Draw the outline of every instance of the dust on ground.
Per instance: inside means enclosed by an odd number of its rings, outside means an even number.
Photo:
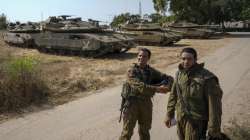
[[[110,87],[116,85],[120,83],[124,80],[125,73],[129,66],[136,61],[137,54],[138,48],[134,48],[130,50],[126,53],[120,54],[112,54],[105,57],[97,58],[85,58],[77,56],[62,56],[50,54],[41,53],[35,49],[19,48],[7,45],[1,38],[0,43],[0,60],[7,59],[11,57],[31,56],[40,61],[44,78],[48,80],[51,89],[54,91],[50,98],[51,103],[56,105],[65,103],[80,97],[87,96],[91,91],[100,90],[106,87]],[[151,46],[145,46],[152,51],[152,56],[150,62],[150,64],[160,70],[164,70],[171,64],[176,63],[179,61],[178,57],[180,50],[186,47],[192,47],[198,50],[198,57],[202,57],[209,53],[211,53],[217,49],[224,46],[229,43],[230,43],[230,39],[226,38],[216,38],[207,40],[203,39],[184,39],[172,46],[163,47]],[[143,45],[138,47],[144,47]]]

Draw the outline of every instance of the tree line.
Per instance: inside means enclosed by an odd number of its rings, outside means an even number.
[[[6,29],[7,25],[7,20],[6,15],[2,13],[0,16],[0,30]]]
[[[239,21],[250,20],[250,0],[152,0],[156,13],[148,15],[149,14],[143,15],[153,20],[151,22],[156,22],[161,24],[165,22],[174,21],[184,21],[191,22],[199,24],[219,24],[223,25],[224,21]],[[130,19],[137,20],[141,18],[140,15],[136,15],[128,13],[122,13],[122,14],[115,16],[110,26],[117,27],[119,24],[124,23]],[[7,21],[5,14],[0,14],[0,29],[5,29]],[[166,16],[166,12],[168,12],[172,15]]]
[[[226,21],[238,21],[242,20],[242,21],[250,19],[250,0],[152,0],[156,13],[148,15],[152,20],[152,22],[157,22],[161,23],[169,21],[184,21],[191,22],[199,24],[222,24]],[[113,26],[120,25],[118,24],[123,23],[129,19],[130,19],[130,16],[135,16],[128,13],[126,13],[114,17],[114,18],[111,24]],[[168,12],[172,15],[166,16],[166,12]]]
[[[165,0],[169,2],[169,10],[175,14],[177,18],[177,20],[184,20],[197,23],[200,24],[213,23],[217,24],[222,23],[225,21],[233,21],[246,20],[250,19],[250,1],[248,0]],[[166,1],[164,0],[159,0],[162,1]]]

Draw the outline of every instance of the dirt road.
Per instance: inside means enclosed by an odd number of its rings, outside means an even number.
[[[109,89],[107,89],[99,93],[50,109],[27,115],[21,118],[10,120],[4,123],[0,124],[0,140],[117,140],[121,131],[121,124],[118,124],[120,100],[120,93],[121,87],[119,86]],[[247,83],[250,83],[250,44],[249,36],[242,36],[238,35],[231,38],[232,42],[229,46],[220,49],[199,61],[205,61],[208,68],[218,75],[221,84],[224,91],[223,104],[223,123],[226,124],[230,119],[243,110],[241,105],[245,103],[250,99],[247,93],[250,89]],[[163,123],[164,115],[166,111],[166,107],[168,95],[158,95],[153,98],[154,106],[153,124],[151,134],[153,140],[176,140],[176,132],[175,128],[168,129],[164,127]],[[172,65],[167,68],[166,72],[174,75],[176,65]],[[136,130],[132,140],[137,140],[138,138],[137,130]],[[250,109],[249,105],[245,106],[244,110]]]

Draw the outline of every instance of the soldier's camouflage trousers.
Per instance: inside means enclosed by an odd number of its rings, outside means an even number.
[[[150,140],[150,132],[152,120],[152,102],[150,98],[148,99],[143,99],[145,100],[138,99],[137,101],[133,102],[129,108],[125,110],[123,118],[123,129],[120,137],[119,140],[130,140],[132,135],[133,135],[133,130],[135,126],[137,121],[138,121],[138,130],[140,138],[140,140]]]
[[[190,121],[190,119],[183,117],[182,119],[177,122],[177,131],[179,139],[180,140],[206,140],[207,121],[205,120],[194,120]]]

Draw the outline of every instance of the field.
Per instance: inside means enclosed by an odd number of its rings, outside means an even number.
[[[19,48],[7,45],[1,38],[0,43],[0,62],[3,62],[9,59],[13,58],[17,58],[25,56],[31,57],[39,61],[42,72],[42,75],[46,80],[52,92],[49,97],[50,103],[57,105],[73,100],[77,98],[86,96],[92,93],[92,91],[101,90],[106,87],[110,87],[121,83],[124,79],[126,71],[131,64],[136,62],[138,48],[134,48],[123,54],[114,54],[99,58],[85,58],[77,56],[63,56],[48,54],[41,53],[35,49]],[[217,49],[224,46],[231,41],[227,38],[215,38],[206,40],[198,39],[192,40],[188,39],[184,39],[172,46],[161,47],[153,46],[145,46],[152,51],[152,57],[149,64],[158,69],[163,71],[170,65],[179,61],[179,58],[178,58],[180,50],[185,47],[192,47],[198,50],[198,57],[201,57],[213,52]],[[144,46],[138,46],[141,47],[146,47]]]

